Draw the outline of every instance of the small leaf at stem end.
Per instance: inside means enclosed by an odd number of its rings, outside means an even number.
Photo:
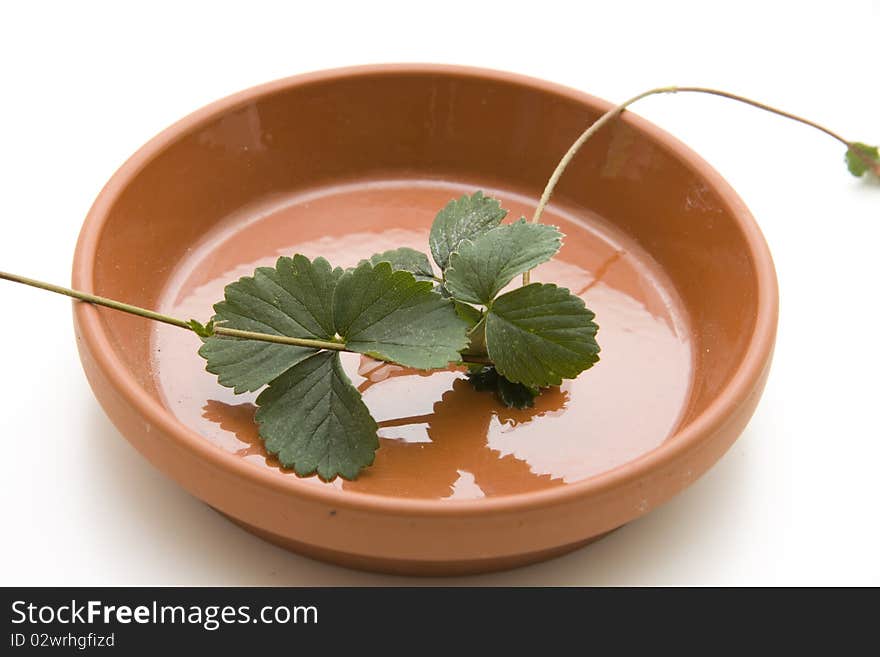
[[[848,170],[854,177],[861,177],[866,173],[870,171],[880,178],[880,149],[876,146],[871,146],[858,142],[853,142],[848,147],[845,158]]]

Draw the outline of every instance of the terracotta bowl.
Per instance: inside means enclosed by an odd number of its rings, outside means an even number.
[[[376,463],[353,482],[298,478],[264,453],[253,423],[253,395],[236,397],[205,372],[194,334],[87,304],[75,304],[74,318],[81,359],[96,396],[118,429],[147,459],[193,494],[253,533],[295,551],[350,566],[401,573],[438,574],[480,572],[533,562],[572,550],[652,510],[698,478],[731,446],[754,412],[768,372],[777,324],[778,295],[772,260],[760,231],[740,199],[712,168],[678,141],[629,111],[589,143],[566,172],[544,220],[559,225],[568,237],[558,258],[535,272],[536,280],[555,280],[583,297],[596,312],[603,360],[576,380],[542,396],[531,411],[503,410],[489,394],[473,391],[457,369],[427,375],[351,356],[344,364],[381,427]],[[396,65],[334,70],[281,80],[236,94],[194,113],[155,137],[122,166],[99,195],[82,228],[72,274],[74,287],[186,317],[208,318],[226,283],[295,250],[345,267],[378,251],[404,244],[425,249],[431,218],[449,199],[480,188],[500,198],[514,217],[529,215],[549,173],[577,135],[611,105],[581,92],[512,74],[450,66]]]

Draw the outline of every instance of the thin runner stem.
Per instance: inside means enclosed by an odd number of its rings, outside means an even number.
[[[45,290],[84,302],[102,306],[195,332],[194,326],[188,321],[104,297],[68,288],[10,273],[0,271],[0,279],[6,280]],[[344,342],[339,342],[300,338],[241,330],[220,326],[213,326],[213,334],[221,336],[295,346],[359,353],[348,349]],[[461,363],[491,365],[492,361],[478,354],[462,354]]]
[[[605,125],[624,111],[627,107],[640,100],[653,95],[684,92],[705,94],[717,96],[740,102],[812,127],[839,141],[869,165],[873,167],[873,162],[857,148],[852,148],[853,143],[827,128],[817,123],[802,117],[736,94],[710,88],[689,86],[682,87],[670,86],[652,89],[634,96],[609,110],[587,128],[571,146],[557,165],[545,187],[531,219],[533,223],[539,222],[560,178],[574,157],[586,142]],[[522,285],[528,285],[530,281],[530,270],[522,275]]]

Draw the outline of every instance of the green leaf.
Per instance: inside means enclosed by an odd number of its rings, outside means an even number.
[[[470,196],[464,195],[459,199],[450,201],[436,216],[430,232],[429,243],[433,258],[442,271],[446,269],[450,254],[456,251],[463,240],[472,240],[487,231],[498,226],[507,213],[497,200],[484,196],[480,190]]]
[[[213,319],[204,324],[194,319],[191,319],[185,323],[201,338],[208,338],[214,335],[214,321]]]
[[[215,314],[213,321],[220,326],[248,331],[303,338],[329,340],[335,335],[332,313],[332,301],[335,288],[344,271],[339,268],[333,269],[325,259],[317,258],[313,263],[300,254],[292,258],[280,257],[274,268],[260,267],[249,277],[244,277],[226,286],[225,299],[214,306]],[[206,339],[198,353],[207,361],[206,369],[217,376],[221,385],[233,388],[236,393],[257,390],[303,359],[314,353],[315,349],[216,336]]]
[[[291,367],[317,351],[310,348],[225,337],[215,336],[207,339],[198,352],[207,362],[206,367],[207,371],[218,376],[218,382],[225,387],[233,388],[236,394],[258,390]]]
[[[573,378],[598,361],[599,347],[595,339],[598,328],[593,321],[594,313],[586,308],[583,301],[565,289],[552,284],[536,283],[513,290],[497,298],[486,318],[486,337],[488,354],[499,373],[511,381],[533,387],[544,387],[561,384],[562,378]]]
[[[417,280],[427,280],[431,281],[435,279],[434,273],[427,255],[417,250],[406,247],[390,250],[373,255],[369,260],[374,266],[382,262],[389,262],[394,270],[400,270],[407,271],[413,274]]]
[[[561,246],[562,235],[556,227],[543,224],[527,223],[524,218],[515,223],[494,228],[473,240],[463,242],[456,253],[451,255],[446,273],[446,285],[457,300],[486,305],[516,276],[553,257]]]
[[[381,262],[375,266],[365,260],[356,268],[348,272],[339,280],[334,298],[333,310],[337,332],[342,336],[348,349],[377,358],[420,369],[441,368],[460,360],[459,352],[468,345],[467,324],[457,316],[452,300],[443,298],[433,290],[430,281],[416,281],[411,272],[393,271],[389,262]]]
[[[306,358],[273,381],[257,398],[258,410],[255,417],[268,452],[277,455],[282,465],[293,468],[301,477],[317,473],[322,480],[329,481],[338,476],[353,480],[362,468],[372,464],[378,444],[377,427],[360,395],[343,370],[338,352],[321,351]]]
[[[510,381],[498,373],[494,367],[488,366],[468,371],[467,377],[476,390],[493,392],[503,404],[512,408],[523,409],[533,407],[535,397],[541,393],[539,389]]]
[[[857,177],[861,177],[867,172],[873,170],[876,175],[880,176],[880,151],[877,146],[870,146],[858,142],[854,142],[848,147],[845,157],[848,169],[851,174]]]

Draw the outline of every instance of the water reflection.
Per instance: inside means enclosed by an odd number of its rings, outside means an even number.
[[[477,392],[464,378],[456,378],[428,413],[379,420],[380,445],[375,464],[354,481],[338,481],[326,484],[313,477],[307,479],[317,485],[332,485],[349,490],[371,491],[375,478],[383,479],[387,492],[406,497],[451,498],[464,499],[537,490],[563,484],[562,478],[534,472],[529,464],[512,453],[502,454],[489,443],[490,425],[495,422],[510,428],[530,423],[535,419],[563,411],[569,399],[569,392],[556,388],[548,390],[538,398],[533,408],[521,410],[503,407],[491,393]],[[261,459],[271,468],[295,475],[292,470],[282,467],[277,458],[266,453],[254,419],[256,407],[253,403],[232,404],[210,399],[203,408],[203,417],[235,435],[245,446],[235,452],[240,457]],[[424,377],[428,374],[362,357],[358,372],[366,378],[358,387],[362,394],[374,386],[402,377]],[[388,489],[388,480],[393,480],[393,491]]]

